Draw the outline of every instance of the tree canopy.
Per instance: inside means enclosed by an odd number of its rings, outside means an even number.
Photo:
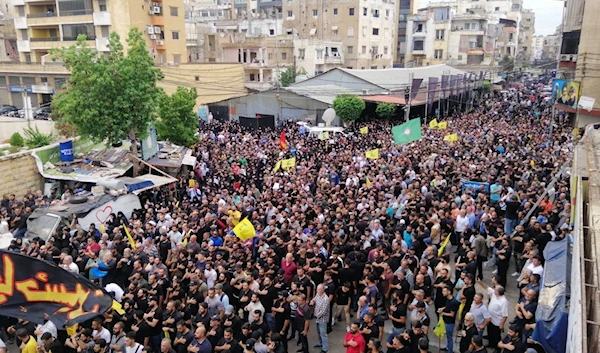
[[[360,118],[361,114],[366,107],[366,103],[362,99],[355,95],[349,94],[341,94],[336,97],[333,102],[333,108],[342,121],[348,122],[352,122]]]
[[[281,86],[285,87],[290,86],[290,85],[295,83],[296,77],[299,75],[307,75],[307,73],[305,69],[301,67],[297,67],[291,66],[284,71],[280,73],[280,80]]]
[[[395,116],[396,109],[396,105],[392,103],[388,103],[384,102],[385,103],[379,103],[376,108],[376,113],[378,117],[382,118],[387,119],[391,118]]]
[[[154,66],[153,60],[148,51],[141,31],[134,26],[129,32],[127,40],[128,50],[125,50],[120,38],[115,32],[111,33],[109,39],[110,52],[105,55],[87,46],[85,34],[79,36],[76,44],[70,47],[53,50],[52,55],[54,59],[63,61],[66,68],[72,73],[63,91],[56,93],[52,103],[54,115],[75,126],[80,135],[87,136],[96,141],[105,141],[115,143],[128,137],[131,139],[142,138],[146,135],[149,124],[155,120],[155,113],[162,91],[156,84],[162,77],[161,71]]]
[[[194,110],[197,96],[197,92],[195,88],[187,89],[179,86],[174,94],[170,95],[163,93],[159,99],[158,113],[159,119],[156,124],[159,139],[167,140],[175,144],[190,147],[198,140],[195,134],[198,128],[198,118]]]

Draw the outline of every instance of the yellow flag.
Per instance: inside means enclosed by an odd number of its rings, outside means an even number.
[[[530,162],[530,166],[533,167],[535,166],[535,164],[534,160],[531,160]]]
[[[100,233],[104,233],[105,231],[105,226],[104,224],[100,224],[99,229]]]
[[[234,211],[231,210],[228,212],[229,218],[234,226],[236,226],[239,222],[241,218],[241,214],[240,212],[236,210]]]
[[[444,136],[444,141],[454,142],[458,141],[458,135],[456,133],[452,133],[454,134],[451,134]]]
[[[431,129],[434,129],[438,127],[438,123],[437,119],[432,119],[434,120],[430,121],[429,126]]]
[[[442,256],[442,255],[444,252],[445,248],[447,245],[450,239],[450,234],[448,234],[438,250],[438,256]]]
[[[437,128],[440,129],[446,129],[448,125],[449,124],[445,121],[443,122],[441,122],[437,124]]]
[[[457,313],[458,317],[462,317],[462,314],[464,310],[466,303],[464,302],[462,302],[459,307],[459,309]]]
[[[131,248],[134,249],[136,244],[134,240],[129,231],[128,227],[124,225],[124,229],[127,237],[129,241]]]
[[[372,149],[374,150],[367,151],[365,154],[366,158],[371,159],[378,159],[379,157],[379,149]]]
[[[275,173],[280,169],[281,165],[281,160],[277,162],[273,170],[273,173]]]
[[[329,133],[330,132],[324,131],[319,135],[319,139],[322,140],[328,140],[330,138]]]
[[[440,338],[442,338],[446,336],[446,331],[445,324],[443,318],[443,316],[440,316],[438,322],[433,331],[436,336]]]
[[[74,325],[67,327],[66,330],[67,334],[69,337],[73,336],[76,332],[78,325],[79,324],[74,324]]]
[[[245,241],[256,236],[256,231],[253,225],[248,219],[249,218],[244,218],[244,220],[243,220],[236,225],[233,230],[234,234],[243,241]]]
[[[281,167],[284,169],[289,169],[295,166],[296,166],[296,161],[295,157],[293,158],[285,159],[281,161]]]
[[[188,239],[191,232],[191,230],[188,230],[188,231],[182,243],[184,247],[187,246],[188,242]]]
[[[193,188],[195,185],[195,181],[194,179],[190,179],[188,183],[189,187],[189,188]]]
[[[119,315],[124,315],[125,313],[125,312],[122,307],[121,303],[120,303],[115,300],[113,300],[111,308],[116,311]]]
[[[360,128],[360,133],[364,135],[368,134],[368,127],[364,127]]]
[[[370,188],[372,183],[371,182],[369,178],[367,176],[366,181],[366,187],[369,188]]]

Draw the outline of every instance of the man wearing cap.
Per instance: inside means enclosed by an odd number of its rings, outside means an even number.
[[[287,337],[287,333],[290,326],[291,312],[290,305],[287,301],[289,294],[286,290],[278,292],[278,297],[272,307],[271,310],[274,315],[274,319],[275,323],[274,327],[273,332],[279,332],[282,337]]]
[[[225,308],[230,304],[229,296],[223,291],[223,284],[218,282],[215,286],[216,297],[217,296],[221,302],[222,307]]]
[[[223,326],[232,330],[234,337],[237,337],[241,331],[242,321],[235,313],[235,309],[232,305],[228,305],[225,309],[224,313],[224,317]]]
[[[210,325],[207,329],[207,338],[213,347],[215,347],[218,342],[223,338],[223,329],[221,326],[220,316],[218,315],[213,315],[210,321]]]

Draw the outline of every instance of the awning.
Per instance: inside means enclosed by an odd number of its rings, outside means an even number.
[[[310,30],[310,34],[311,36],[316,34],[317,30],[316,28],[313,28]]]
[[[196,158],[192,155],[192,150],[190,149],[189,148],[184,157],[181,164],[186,165],[193,167],[194,167],[196,162]]]
[[[360,98],[368,102],[387,103],[391,103],[401,105],[406,105],[405,97],[402,96],[392,95],[373,95],[371,96],[361,96]],[[425,104],[425,100],[420,100],[417,98],[411,101],[411,106],[417,106]]]
[[[118,178],[118,180],[122,181],[126,186],[129,192],[137,195],[144,191],[154,188],[173,183],[177,181],[177,179],[170,177],[154,175],[155,174],[146,174],[141,176],[133,178],[125,177]]]
[[[331,27],[332,31],[337,31],[338,30],[338,26],[333,26]]]

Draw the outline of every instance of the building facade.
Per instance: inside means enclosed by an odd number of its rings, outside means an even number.
[[[392,67],[397,43],[396,35],[398,27],[397,20],[397,4],[389,0],[375,0],[368,2],[356,0],[334,0],[325,2],[321,0],[306,0],[297,2],[287,1],[283,3],[283,22],[284,32],[293,35],[295,39],[304,39],[340,42],[344,44],[339,52],[344,58],[344,67],[358,69],[380,69]],[[309,48],[298,48],[298,50],[306,50]]]
[[[17,35],[17,46],[21,62],[26,63],[48,64],[52,61],[49,54],[52,49],[72,45],[79,35],[85,35],[89,46],[95,48],[100,52],[109,52],[108,39],[111,32],[115,32],[125,41],[130,27],[137,27],[145,33],[148,49],[158,64],[178,64],[187,62],[187,57],[183,0],[157,0],[152,2],[141,0],[120,1],[100,0],[80,0],[68,1],[62,0],[34,1],[13,0],[14,10],[14,23]]]

